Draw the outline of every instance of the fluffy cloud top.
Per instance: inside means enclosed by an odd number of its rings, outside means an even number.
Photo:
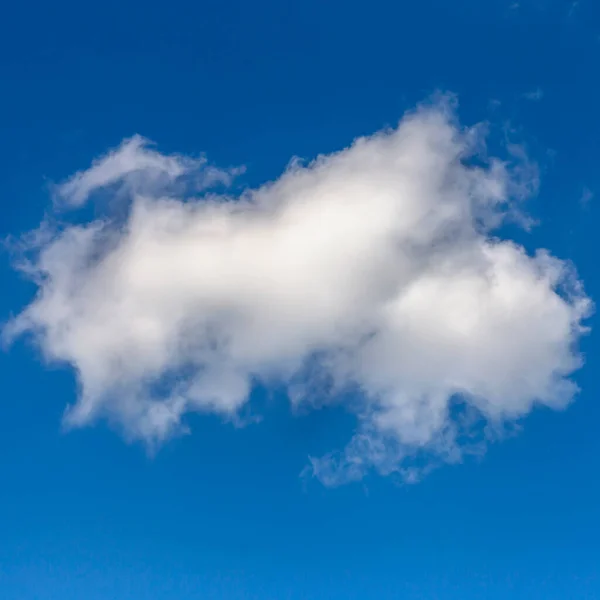
[[[128,435],[155,444],[183,430],[185,413],[211,411],[233,418],[247,402],[252,382],[287,384],[292,403],[345,402],[358,416],[357,433],[343,452],[312,460],[313,472],[327,484],[360,477],[370,468],[416,476],[410,458],[424,453],[448,460],[458,456],[474,420],[494,425],[517,420],[538,404],[564,408],[577,390],[568,377],[581,363],[575,347],[591,305],[568,265],[543,250],[531,255],[514,243],[493,237],[492,232],[513,209],[513,200],[534,183],[528,170],[493,159],[470,160],[482,146],[480,129],[460,129],[448,104],[423,107],[405,116],[397,128],[356,140],[349,148],[304,165],[296,161],[275,181],[234,198],[215,194],[177,196],[169,185],[178,178],[194,177],[204,182],[227,181],[231,174],[207,168],[204,162],[150,151],[142,138],[135,137],[55,189],[67,205],[82,206],[94,192],[109,190],[128,197],[127,215],[60,227],[39,239],[27,271],[40,286],[35,300],[5,328],[9,337],[30,332],[49,360],[69,363],[78,372],[80,395],[64,416],[71,427],[107,417]]]
[[[55,188],[56,196],[60,204],[73,208],[79,207],[86,203],[92,193],[106,188],[114,194],[148,193],[151,197],[157,190],[162,190],[186,176],[195,176],[195,187],[209,187],[216,183],[229,184],[238,170],[226,171],[207,166],[205,158],[194,158],[179,156],[165,156],[152,149],[149,141],[141,136],[136,135],[126,140],[115,150],[95,161],[91,167],[85,171],[79,172]]]

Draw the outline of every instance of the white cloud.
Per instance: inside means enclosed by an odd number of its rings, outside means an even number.
[[[588,187],[584,187],[580,198],[579,202],[582,207],[587,207],[593,199],[594,198],[594,194]]]
[[[490,429],[518,419],[538,404],[560,409],[570,402],[577,388],[567,377],[581,364],[575,347],[591,305],[568,265],[541,250],[531,257],[521,246],[495,238],[491,232],[512,209],[510,199],[535,186],[532,171],[488,158],[486,167],[474,167],[469,155],[482,147],[481,128],[460,129],[449,103],[440,103],[408,113],[397,128],[361,138],[339,153],[320,157],[306,167],[295,161],[279,179],[234,199],[215,195],[199,198],[166,196],[161,174],[173,179],[204,165],[146,149],[141,138],[133,138],[57,189],[72,204],[82,205],[93,191],[114,185],[129,194],[130,210],[125,221],[110,219],[68,226],[41,237],[28,273],[39,283],[38,297],[4,329],[8,338],[30,332],[49,360],[67,362],[78,372],[80,396],[64,417],[70,426],[81,426],[103,417],[113,421],[130,437],[156,444],[185,429],[185,413],[211,411],[233,418],[247,402],[252,379],[288,384],[292,403],[320,404],[336,398],[358,415],[357,433],[344,452],[312,460],[313,473],[327,484],[359,478],[370,468],[414,480],[438,461],[457,461],[465,447],[478,448],[475,424],[484,419]]]
[[[55,193],[60,205],[76,208],[86,203],[92,193],[109,188],[113,194],[119,193],[130,194],[148,193],[151,195],[166,188],[184,176],[194,173],[201,176],[195,178],[196,189],[208,187],[216,183],[230,184],[231,179],[239,171],[234,169],[226,171],[207,166],[205,158],[192,158],[175,155],[167,156],[152,149],[150,141],[138,134],[123,141],[119,147],[94,162],[90,168],[76,173],[66,181],[55,187]]]
[[[541,101],[544,97],[544,93],[542,89],[538,87],[534,90],[531,91],[524,94],[523,95],[525,99],[535,102]]]
[[[573,0],[570,5],[568,13],[568,17],[572,17],[580,6],[580,4],[579,0]]]

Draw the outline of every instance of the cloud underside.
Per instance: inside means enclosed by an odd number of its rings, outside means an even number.
[[[127,435],[155,445],[186,430],[185,415],[194,412],[213,412],[234,420],[246,407],[253,382],[287,387],[292,405],[319,406],[335,401],[357,415],[357,430],[346,448],[311,461],[312,472],[328,485],[362,477],[366,472],[399,473],[410,481],[439,461],[457,460],[478,435],[519,419],[539,404],[559,409],[569,403],[577,389],[568,377],[581,363],[575,347],[591,305],[569,266],[543,250],[531,255],[518,245],[493,234],[535,182],[535,171],[485,156],[480,128],[461,129],[448,102],[423,106],[405,116],[398,127],[356,140],[349,148],[304,164],[295,159],[277,180],[234,196],[196,191],[215,182],[227,183],[235,173],[208,167],[204,160],[162,155],[140,137],[132,138],[53,190],[62,207],[78,207],[103,195],[116,200],[102,219],[56,227],[45,223],[36,239],[33,258],[20,266],[40,286],[36,298],[5,329],[7,337],[30,333],[49,360],[69,363],[77,373],[81,393],[64,415],[68,426],[82,426],[100,418],[109,420]]]

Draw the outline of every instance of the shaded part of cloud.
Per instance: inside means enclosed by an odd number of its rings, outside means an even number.
[[[537,102],[542,100],[544,96],[544,93],[542,89],[538,87],[537,89],[531,91],[524,94],[523,95],[524,98],[530,101]]]
[[[486,156],[482,128],[461,129],[448,102],[439,102],[407,114],[396,128],[357,139],[350,147],[302,166],[297,160],[277,180],[236,197],[166,197],[155,170],[177,176],[188,160],[141,152],[150,168],[136,171],[136,186],[130,186],[127,219],[93,221],[37,236],[27,274],[39,285],[37,297],[4,329],[6,338],[29,333],[49,360],[70,364],[77,373],[81,394],[64,415],[67,426],[80,427],[102,418],[109,419],[129,437],[155,445],[185,430],[185,414],[210,411],[234,419],[247,402],[253,382],[290,386],[293,402],[306,408],[336,401],[358,416],[357,432],[345,450],[311,462],[314,474],[329,485],[359,478],[372,469],[414,480],[440,462],[456,462],[466,450],[486,441],[473,441],[474,422],[484,422],[490,431],[520,419],[538,404],[560,409],[569,403],[578,389],[568,376],[582,364],[575,348],[591,305],[570,266],[542,250],[532,255],[511,241],[498,239],[493,231],[537,185],[537,172],[513,147],[508,162]],[[65,196],[81,201],[93,190],[113,186],[118,176],[127,181],[140,156],[141,142],[129,142],[72,179]],[[452,408],[459,397],[473,419],[467,421]]]
[[[186,176],[192,178],[194,189],[204,189],[219,183],[229,185],[233,177],[239,173],[241,169],[222,170],[206,164],[205,158],[193,158],[176,155],[164,155],[153,149],[151,142],[142,136],[136,135],[123,141],[119,147],[95,161],[89,169],[77,172],[65,181],[55,186],[53,190],[57,204],[63,207],[77,208],[85,204],[95,192],[109,188],[113,193],[138,194],[148,193],[154,195],[161,190],[167,191],[170,185]]]

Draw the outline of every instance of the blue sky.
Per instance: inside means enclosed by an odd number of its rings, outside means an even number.
[[[595,319],[590,309],[599,287],[595,257],[598,192],[600,9],[592,0],[369,2],[259,2],[187,3],[55,3],[5,7],[0,26],[0,161],[0,235],[8,241],[0,266],[0,317],[15,338],[0,355],[3,415],[0,426],[0,596],[8,600],[353,599],[462,600],[600,598],[600,492]],[[24,246],[31,261],[29,275],[18,268]],[[559,262],[533,258],[536,249],[547,249]],[[76,237],[103,222],[98,238]]]

